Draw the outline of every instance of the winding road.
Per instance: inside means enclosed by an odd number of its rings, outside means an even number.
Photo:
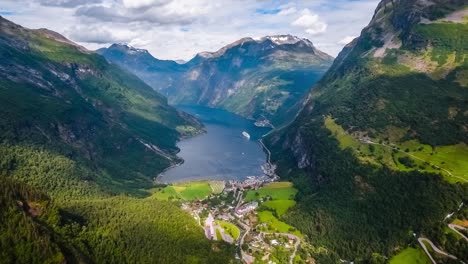
[[[242,250],[242,246],[244,242],[244,240],[246,236],[250,231],[250,227],[249,226],[245,224],[240,221],[239,220],[239,224],[242,225],[245,230],[245,232],[242,236],[239,242],[239,246],[241,254],[241,258],[247,263],[253,262],[252,261],[249,257],[251,258],[251,256],[250,256]]]
[[[468,182],[468,180],[467,180],[462,177],[454,175],[449,171],[437,165],[431,163],[414,155],[411,154],[400,150],[395,147],[388,145],[371,141],[372,140],[362,140],[360,139],[361,142],[369,144],[378,145],[389,148],[391,149],[407,155],[413,158],[423,162],[426,162],[435,167],[439,169],[444,171],[452,177],[454,177],[463,180],[463,181]]]
[[[418,238],[418,241],[425,252],[429,257],[433,264],[437,264],[437,263],[432,256],[424,243],[425,242],[429,243],[429,244],[436,253],[440,254],[453,259],[455,260],[458,258],[445,252],[441,250],[437,247],[434,245],[432,241],[426,238]]]
[[[455,232],[465,239],[467,242],[468,240],[468,239],[464,234],[459,231],[461,229],[462,230],[467,230],[467,228],[465,228],[465,227],[454,224],[448,224],[448,227]],[[459,230],[457,230],[458,228]]]

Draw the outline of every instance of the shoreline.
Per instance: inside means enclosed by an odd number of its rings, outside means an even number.
[[[181,165],[184,164],[185,161],[182,158],[181,161],[170,166],[166,168],[161,172],[154,178],[154,183],[157,184],[168,184],[166,183],[161,181],[161,179],[164,175],[164,173],[171,169],[172,169]]]
[[[266,152],[267,154],[267,163],[271,166],[272,166],[271,159],[271,152],[266,146],[263,142],[263,141],[262,137],[260,140],[259,138],[259,142],[262,147],[262,150],[263,148]]]

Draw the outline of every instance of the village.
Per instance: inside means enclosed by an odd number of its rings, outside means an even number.
[[[293,263],[298,248],[301,240],[297,233],[291,232],[291,227],[286,233],[271,227],[269,223],[260,220],[257,210],[266,202],[273,200],[273,196],[260,194],[264,186],[275,186],[282,183],[277,182],[279,178],[275,173],[276,166],[266,162],[262,167],[264,175],[247,177],[246,181],[220,181],[216,188],[223,189],[217,194],[211,194],[207,198],[182,203],[182,208],[190,213],[203,229],[207,239],[212,240],[224,241],[237,246],[236,259],[245,263]],[[283,189],[279,188],[281,194]],[[285,198],[294,198],[290,196]]]

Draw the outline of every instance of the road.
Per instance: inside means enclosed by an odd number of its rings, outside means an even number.
[[[236,209],[240,206],[243,201],[243,190],[239,190],[238,195],[236,199],[237,201],[238,199],[238,203],[236,205],[235,209]]]
[[[369,144],[378,145],[389,148],[391,148],[391,149],[407,155],[411,157],[420,161],[429,163],[430,165],[435,167],[439,169],[444,171],[452,177],[454,177],[462,180],[466,182],[468,182],[468,180],[467,180],[462,177],[461,177],[454,175],[449,171],[448,170],[436,165],[429,162],[416,156],[406,152],[400,150],[395,147],[380,143],[375,142],[368,140],[360,140],[361,142]]]
[[[245,224],[240,221],[238,222],[244,227],[245,231],[245,232],[242,236],[239,242],[239,246],[241,254],[241,258],[247,263],[249,263],[251,262],[250,258],[249,260],[244,259],[248,257],[244,257],[249,255],[242,250],[242,246],[244,242],[244,240],[246,236],[250,231],[250,227],[249,226]]]
[[[468,240],[468,238],[462,233],[458,230],[456,229],[460,229],[467,230],[465,227],[454,224],[448,224],[448,227],[455,232],[465,239],[467,242]]]
[[[288,236],[288,238],[292,238],[296,241],[293,253],[291,254],[289,263],[292,264],[293,264],[294,259],[301,241],[301,239],[297,236],[293,234],[287,233],[273,233],[261,232],[259,233],[263,235],[268,234],[270,234]]]
[[[265,146],[261,138],[259,141],[262,147],[266,150],[267,154],[267,163],[271,165],[271,153],[269,149]]]
[[[424,243],[425,242],[429,243],[429,244],[436,253],[440,254],[445,256],[456,260],[458,258],[445,252],[441,250],[432,243],[432,241],[426,238],[418,238],[418,241],[421,246],[432,262],[433,264],[437,264],[437,263],[431,255],[429,251]]]

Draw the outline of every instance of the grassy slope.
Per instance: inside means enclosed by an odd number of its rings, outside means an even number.
[[[422,144],[415,140],[408,141],[397,144],[393,144],[376,139],[371,139],[376,143],[385,145],[371,144],[360,141],[358,136],[353,136],[348,133],[330,117],[326,117],[324,123],[326,127],[340,143],[340,148],[344,150],[348,148],[352,149],[354,153],[363,163],[367,163],[386,166],[395,169],[404,171],[413,170],[424,171],[434,173],[441,173],[450,182],[468,182],[468,161],[465,159],[460,159],[460,157],[468,157],[468,148],[463,142],[457,145],[432,147],[428,145]],[[408,164],[403,164],[400,160],[406,157],[412,161]]]
[[[297,203],[293,200],[274,200],[270,201],[263,202],[262,205],[267,207],[267,208],[275,210],[276,213],[278,217],[280,217],[296,204]]]
[[[266,225],[263,229],[263,231],[268,232],[293,233],[301,237],[302,237],[302,234],[292,226],[280,220],[283,214],[295,205],[294,199],[297,191],[293,186],[291,182],[272,182],[256,190],[249,190],[246,194],[244,198],[245,201],[259,201],[263,199],[267,201],[261,202],[259,212],[258,211],[259,222]]]
[[[222,221],[220,220],[216,220],[216,223],[222,227],[225,231],[225,233],[229,234],[230,235],[235,239],[233,240],[237,240],[240,234],[240,232],[239,228],[235,225],[229,222]]]
[[[408,263],[421,264],[427,264],[431,263],[430,260],[423,250],[418,248],[419,249],[412,248],[408,248],[391,258],[390,263],[391,264],[404,264]]]
[[[275,183],[270,183],[261,188],[257,190],[249,190],[246,194],[244,200],[247,201],[259,200],[268,196],[275,200],[292,200],[297,192],[297,191],[290,182],[273,182]]]

